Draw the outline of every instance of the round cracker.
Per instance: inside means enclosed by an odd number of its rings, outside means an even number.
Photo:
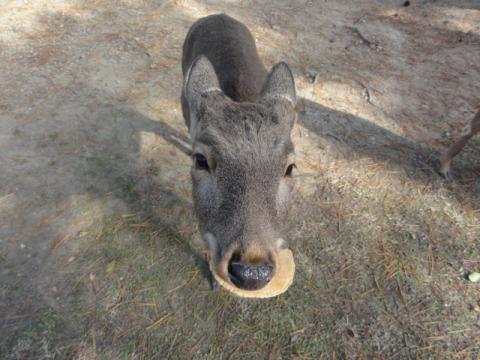
[[[290,249],[281,249],[278,254],[278,259],[277,270],[271,281],[263,288],[256,290],[247,290],[238,288],[232,283],[223,279],[210,267],[215,280],[224,288],[238,296],[248,298],[268,298],[277,296],[285,292],[293,282],[295,270],[295,265],[292,253]]]

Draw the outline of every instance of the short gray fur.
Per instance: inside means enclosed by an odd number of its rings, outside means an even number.
[[[292,155],[294,150],[290,133],[295,120],[296,95],[293,75],[285,63],[278,63],[268,73],[259,58],[253,37],[245,26],[227,15],[219,14],[203,18],[194,23],[187,34],[183,48],[182,68],[184,76],[181,100],[183,114],[191,136],[194,156],[192,168],[193,198],[202,236],[209,246],[210,256],[217,273],[236,282],[238,286],[247,289],[257,289],[266,285],[275,271],[276,256],[278,249],[286,243],[281,240],[284,227],[289,195],[293,188],[294,180],[290,173],[293,164]]]

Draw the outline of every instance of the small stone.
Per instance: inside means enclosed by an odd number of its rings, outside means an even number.
[[[313,71],[309,71],[306,73],[306,77],[310,83],[315,83],[315,82],[317,78],[317,73]]]
[[[21,249],[25,249],[26,247],[26,245],[22,243],[21,242],[20,247]]]
[[[476,282],[480,281],[480,273],[477,272],[473,272],[468,275],[468,279],[472,282]]]

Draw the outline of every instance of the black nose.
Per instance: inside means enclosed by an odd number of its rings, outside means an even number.
[[[243,289],[250,290],[255,290],[263,288],[270,281],[272,277],[273,269],[273,265],[268,263],[257,265],[247,264],[240,261],[235,261],[230,261],[228,269],[231,281],[238,287]]]

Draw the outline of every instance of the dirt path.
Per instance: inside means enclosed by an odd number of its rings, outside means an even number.
[[[476,358],[480,336],[479,287],[462,279],[466,271],[480,270],[480,211],[480,138],[474,139],[454,162],[455,182],[445,184],[435,172],[437,154],[453,141],[480,105],[480,3],[476,1],[234,1],[111,1],[11,0],[0,3],[0,339],[0,358],[256,358],[348,358],[356,356],[394,358]],[[223,11],[245,23],[254,32],[261,57],[267,66],[284,59],[293,68],[300,97],[298,126],[294,129],[302,176],[290,218],[293,247],[299,267],[296,282],[286,296],[264,302],[250,302],[233,298],[224,292],[210,294],[200,257],[190,200],[189,143],[179,107],[181,46],[187,30],[196,18]]]

